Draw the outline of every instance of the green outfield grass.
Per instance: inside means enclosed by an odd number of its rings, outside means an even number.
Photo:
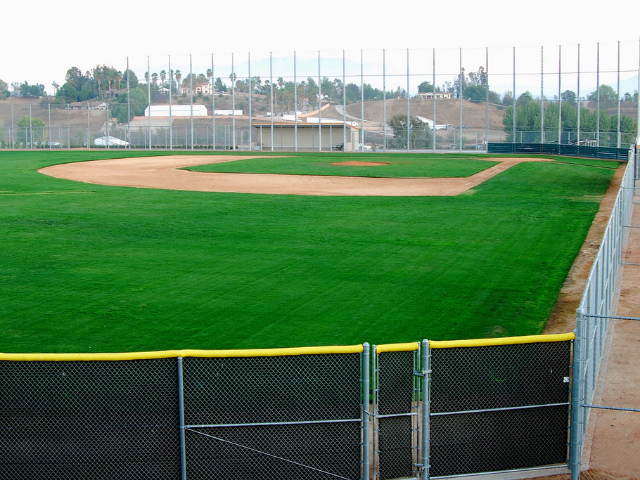
[[[183,348],[206,349],[251,348],[416,341],[425,338],[437,340],[539,334],[612,177],[616,163],[570,159],[570,163],[524,163],[514,167],[459,197],[323,197],[206,193],[98,186],[51,178],[35,172],[38,168],[58,163],[141,154],[124,152],[0,152],[0,352],[110,352]],[[453,155],[403,155],[392,161],[437,164],[448,171],[469,161]],[[300,155],[295,161],[322,162],[317,155]],[[367,161],[384,157],[366,154]],[[480,170],[490,165],[476,161]]]

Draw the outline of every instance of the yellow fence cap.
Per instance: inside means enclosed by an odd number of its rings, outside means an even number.
[[[414,351],[419,349],[419,342],[412,342],[410,343],[402,343],[390,344],[376,345],[376,352],[379,353],[391,352],[410,351]]]
[[[540,335],[496,338],[448,341],[429,341],[430,348],[451,348],[474,347],[479,347],[505,345],[510,345],[536,343],[571,341],[575,339],[575,333],[567,333],[566,334]]]
[[[309,355],[363,353],[364,345],[350,345],[348,346],[331,346],[261,349],[213,350],[172,350],[148,352],[110,353],[68,353],[54,354],[50,353],[36,354],[22,354],[0,353],[0,361],[115,361],[138,360],[185,357],[217,358],[238,357],[258,357],[281,356]]]

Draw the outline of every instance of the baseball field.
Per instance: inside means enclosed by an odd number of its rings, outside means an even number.
[[[178,349],[260,348],[456,339],[540,334],[618,164],[605,161],[548,157],[548,161],[520,161],[479,155],[373,154],[297,154],[248,158],[197,152],[183,167],[217,173],[170,169],[170,174],[183,176],[179,186],[147,185],[113,169],[111,176],[122,182],[93,178],[68,180],[39,170],[56,165],[114,159],[113,165],[135,163],[129,157],[141,160],[136,176],[152,175],[155,161],[164,161],[171,152],[80,151],[0,151],[0,352],[109,352]],[[351,191],[342,184],[337,192],[274,192],[275,185],[318,179],[333,184],[360,177],[364,182],[386,180],[397,183],[393,194]],[[431,194],[425,180],[447,179],[467,185],[462,189]],[[225,184],[255,177],[267,183],[265,189],[224,191]],[[190,179],[224,185],[215,191],[190,191]],[[111,162],[91,162],[110,169]],[[410,190],[409,182],[424,190]]]

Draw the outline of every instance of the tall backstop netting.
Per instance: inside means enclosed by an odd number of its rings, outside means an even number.
[[[488,143],[600,148],[601,154],[610,149],[623,153],[634,143],[637,131],[638,50],[637,40],[601,43],[502,47],[433,48],[314,51],[267,52],[182,54],[178,55],[123,56],[117,64],[83,72],[73,71],[70,84],[46,88],[48,94],[38,98],[21,97],[18,84],[11,98],[0,103],[0,148],[35,149],[103,148],[118,149],[192,149],[260,151],[398,151],[487,150]],[[82,95],[73,93],[81,84]]]

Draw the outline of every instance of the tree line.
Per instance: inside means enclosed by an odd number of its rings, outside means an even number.
[[[538,143],[542,141],[542,125],[544,120],[544,130],[552,135],[559,130],[568,135],[568,132],[577,132],[578,124],[578,108],[580,108],[580,133],[591,133],[599,131],[602,144],[616,144],[618,120],[617,115],[610,115],[605,110],[614,106],[617,101],[617,94],[612,104],[608,86],[600,86],[600,112],[598,113],[584,106],[584,101],[578,105],[575,93],[568,90],[561,94],[562,102],[552,102],[546,101],[543,108],[540,102],[535,100],[530,92],[526,92],[519,96],[516,102],[516,132],[528,132],[526,142]],[[513,105],[509,105],[506,109],[503,119],[504,130],[509,134],[508,141],[512,141],[513,127]],[[637,128],[636,122],[626,116],[620,115],[620,130],[623,134],[627,133],[631,134],[635,132]],[[588,99],[592,102],[597,100],[598,94],[597,90],[589,95]]]

